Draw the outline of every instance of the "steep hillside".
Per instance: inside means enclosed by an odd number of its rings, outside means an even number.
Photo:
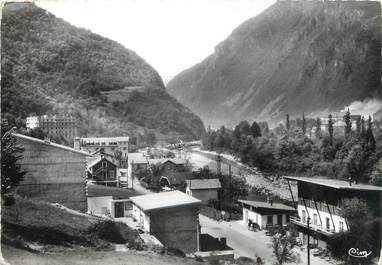
[[[203,124],[199,118],[169,95],[167,93],[161,78],[156,71],[134,52],[113,41],[86,30],[75,27],[31,3],[9,3],[4,7],[1,27],[2,83],[2,113],[4,117],[22,119],[32,113],[41,114],[47,113],[72,114],[81,119],[81,131],[83,135],[116,135],[137,133],[154,132],[160,137],[173,137],[180,136],[190,139],[198,138],[204,130]],[[107,93],[118,95],[110,98]]]
[[[248,20],[241,25],[224,41],[215,48],[215,52],[199,64],[181,73],[170,81],[167,88],[169,92],[203,119],[204,123],[217,126],[223,124],[236,124],[238,120],[246,119],[271,120],[275,122],[284,118],[286,113],[299,116],[304,111],[307,115],[322,111],[338,111],[355,100],[361,100],[368,97],[380,96],[381,64],[380,38],[381,8],[379,2],[293,2],[279,1],[256,17]]]

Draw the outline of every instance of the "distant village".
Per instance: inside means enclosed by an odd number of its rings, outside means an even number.
[[[49,139],[40,139],[18,133],[11,129],[8,133],[15,137],[19,146],[23,148],[22,157],[18,163],[26,173],[16,192],[21,196],[60,204],[68,208],[91,215],[123,222],[140,233],[155,239],[156,244],[177,249],[188,255],[208,260],[225,259],[233,259],[236,249],[224,235],[214,233],[212,228],[204,224],[211,222],[222,227],[227,223],[239,239],[244,234],[255,241],[262,240],[264,247],[270,248],[267,244],[271,237],[280,234],[292,235],[302,250],[301,255],[315,258],[327,256],[327,244],[336,234],[349,230],[350,225],[345,217],[340,214],[344,199],[360,198],[366,201],[374,216],[380,216],[380,200],[382,193],[382,187],[337,179],[284,176],[282,182],[287,185],[290,196],[289,202],[274,201],[272,197],[256,199],[241,198],[231,202],[239,209],[235,214],[223,210],[221,206],[227,199],[226,190],[232,184],[222,179],[221,164],[221,155],[213,154],[216,159],[216,174],[204,177],[196,174],[187,156],[188,145],[179,140],[174,144],[159,148],[149,147],[132,151],[129,141],[129,136],[111,137],[80,137],[77,120],[73,117],[45,116],[29,116],[26,120],[26,130],[42,129],[46,134],[65,138],[69,142],[73,143],[73,147],[57,144]],[[331,121],[336,129],[344,130],[343,112],[330,116]],[[356,129],[363,118],[359,115],[352,115],[351,120]],[[329,119],[322,116],[320,126],[322,131],[327,130]],[[380,119],[381,111],[373,117]]]

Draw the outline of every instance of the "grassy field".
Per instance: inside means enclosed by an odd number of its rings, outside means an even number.
[[[109,264],[116,265],[167,265],[165,264],[174,265],[183,264],[190,265],[202,264],[194,260],[179,258],[171,256],[161,255],[144,252],[131,251],[127,252],[103,251],[97,251],[86,249],[66,250],[56,253],[33,253],[23,250],[7,246],[2,246],[2,254],[5,261],[11,265],[86,265],[90,264],[95,265],[105,265]]]

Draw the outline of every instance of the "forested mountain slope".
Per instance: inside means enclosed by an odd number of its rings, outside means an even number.
[[[49,113],[74,115],[81,120],[81,134],[90,136],[105,135],[131,135],[135,133],[154,132],[160,137],[173,137],[180,136],[190,139],[197,139],[204,131],[204,126],[200,119],[167,93],[161,78],[156,71],[134,52],[113,41],[84,29],[77,28],[32,3],[7,3],[3,10],[1,29],[2,81],[2,117],[21,120],[32,113],[41,114]]]
[[[350,1],[279,1],[257,16],[248,20],[235,29],[229,37],[215,48],[215,52],[202,62],[179,74],[166,86],[169,92],[203,119],[206,125],[236,124],[240,119],[276,121],[284,119],[286,112],[292,116],[301,115],[303,111],[308,116],[323,111],[339,111],[354,101],[372,97],[381,97],[381,54],[380,45],[381,8],[379,2],[365,1],[360,2]]]

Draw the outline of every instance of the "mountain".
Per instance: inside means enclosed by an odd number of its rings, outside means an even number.
[[[4,6],[1,28],[1,62],[2,86],[1,108],[3,116],[20,122],[31,114],[68,114],[76,116],[80,121],[80,130],[82,135],[94,136],[103,135],[128,135],[154,133],[160,138],[173,138],[178,136],[188,139],[197,139],[204,131],[204,125],[199,118],[166,92],[162,79],[156,71],[134,52],[111,40],[84,29],[75,27],[32,3],[23,2],[21,3],[9,3]]]
[[[198,64],[180,73],[169,82],[167,86],[169,93],[201,117],[205,123],[215,126],[236,124],[241,120],[263,120],[277,122],[284,119],[287,112],[292,116],[301,116],[302,112],[311,116],[329,111],[338,111],[356,100],[362,100],[366,98],[381,97],[381,42],[380,38],[381,10],[379,2],[365,1],[360,2],[350,1],[279,1],[258,15],[246,21],[233,31],[227,39],[215,47],[214,53]]]

